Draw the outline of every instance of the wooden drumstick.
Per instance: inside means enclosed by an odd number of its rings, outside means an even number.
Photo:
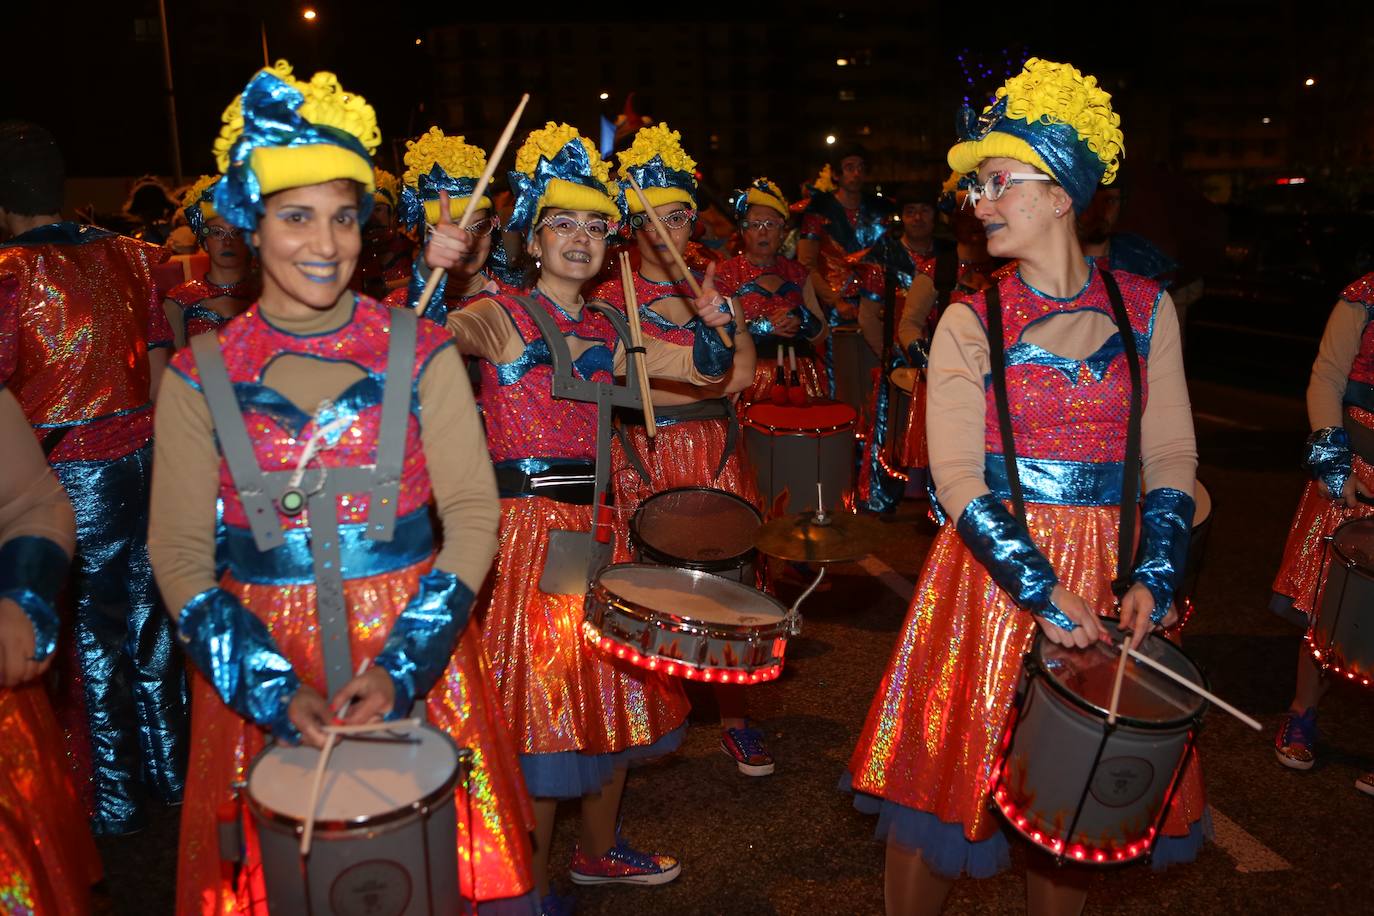
[[[309,854],[311,846],[319,796],[322,786],[323,775],[334,747],[338,739],[337,734],[328,731],[332,726],[326,726],[327,737],[319,756],[314,774],[305,823],[300,843],[300,854],[303,858]],[[357,669],[356,676],[362,676],[367,670],[370,664],[370,659],[364,659]],[[338,714],[340,717],[346,714],[352,703],[352,698]]]
[[[334,725],[326,726],[322,729],[326,734],[334,736],[342,736],[397,729],[417,726],[421,724],[421,718],[411,718],[352,725]]]
[[[625,309],[629,325],[632,347],[641,350],[644,346],[633,273],[628,252],[621,251],[620,256],[621,278],[625,299]],[[645,427],[648,438],[652,442],[656,435],[656,423],[645,354],[641,351],[633,354],[645,419]]]
[[[1107,724],[1112,725],[1116,724],[1120,697],[1126,666],[1129,659],[1129,637],[1122,641],[1120,659],[1117,667],[1108,711]]]
[[[476,208],[477,203],[485,193],[498,165],[512,137],[529,98],[529,94],[525,92],[491,153],[487,165],[476,184],[458,224],[460,229],[466,229]],[[431,272],[415,309],[417,315],[423,314],[446,271],[440,267]]]
[[[690,287],[694,295],[699,297],[703,290],[686,264],[682,255],[666,236],[666,230],[655,226],[655,231],[663,234],[667,243],[665,247],[670,254],[679,271]],[[639,184],[632,174],[627,174],[628,180],[644,209],[646,220],[650,220],[655,218],[653,209]],[[717,327],[717,332],[722,342],[728,347],[733,348],[733,340],[724,327]],[[730,307],[733,315],[733,306]]]
[[[1215,705],[1257,731],[1263,731],[1262,724],[1204,688],[1135,649],[1128,649],[1129,655],[1133,658],[1171,679]]]

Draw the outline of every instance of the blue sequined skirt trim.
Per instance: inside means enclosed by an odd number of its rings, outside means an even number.
[[[428,508],[424,507],[398,518],[390,542],[366,538],[368,526],[364,523],[339,525],[340,567],[344,580],[390,573],[411,566],[427,558],[433,552],[433,534]],[[310,527],[297,527],[286,530],[284,544],[265,552],[258,551],[251,530],[225,524],[222,530],[221,554],[237,580],[244,583],[278,586],[310,584],[316,579],[310,544]]]
[[[683,724],[649,745],[635,746],[610,754],[586,754],[572,751],[538,754],[519,754],[519,761],[530,795],[535,798],[575,798],[599,792],[613,777],[615,769],[635,762],[665,755],[677,749],[684,739],[687,726]]]

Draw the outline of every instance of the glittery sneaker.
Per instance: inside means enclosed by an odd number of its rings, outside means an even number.
[[[740,772],[749,776],[764,776],[772,774],[775,768],[773,759],[763,744],[762,735],[756,728],[728,728],[723,730],[720,745],[722,751],[734,759]]]
[[[1275,751],[1278,761],[1283,765],[1292,769],[1305,770],[1311,769],[1315,762],[1315,745],[1317,736],[1315,708],[1309,708],[1300,715],[1291,711],[1285,715],[1275,739]]]
[[[1374,772],[1367,772],[1358,777],[1355,782],[1355,788],[1362,793],[1369,795],[1374,796]]]
[[[586,855],[579,847],[574,851],[570,871],[572,882],[581,885],[607,884],[614,883],[653,885],[668,883],[677,878],[681,870],[680,864],[676,858],[666,855],[640,852],[629,847],[624,840],[617,837],[617,845],[601,856],[594,858]]]

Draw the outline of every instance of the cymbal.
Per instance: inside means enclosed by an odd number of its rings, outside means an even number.
[[[808,512],[780,517],[760,527],[755,539],[755,546],[762,553],[789,561],[823,563],[852,561],[872,553],[883,538],[886,529],[880,522],[870,517],[841,511],[827,513],[822,523],[818,523],[814,512]]]

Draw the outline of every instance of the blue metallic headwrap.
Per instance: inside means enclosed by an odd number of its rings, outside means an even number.
[[[593,175],[590,158],[580,139],[575,138],[564,144],[551,162],[541,155],[532,175],[510,170],[507,177],[516,202],[507,229],[523,235],[531,229],[538,214],[539,203],[553,179],[559,179],[608,195],[605,185]]]
[[[451,199],[472,197],[476,189],[477,179],[469,177],[453,178],[439,164],[435,163],[428,174],[421,174],[417,181],[418,188],[411,188],[408,184],[402,188],[398,214],[403,225],[412,230],[425,222],[424,202],[440,200],[440,191],[446,191]]]
[[[744,219],[749,206],[748,196],[750,190],[757,190],[770,196],[775,196],[773,188],[767,178],[758,178],[748,185],[734,192],[730,202],[737,222]]]
[[[651,188],[668,188],[680,190],[686,193],[695,205],[697,188],[697,182],[694,174],[687,171],[672,169],[665,166],[660,155],[656,155],[643,164],[622,169],[622,173],[634,178],[641,188],[647,190]],[[619,190],[616,201],[622,212],[628,213],[630,209],[627,198],[627,192],[633,193],[627,178],[619,182]]]
[[[190,227],[198,239],[204,240],[208,231],[201,207],[202,203],[209,202],[213,204],[215,188],[221,183],[217,181],[207,186],[195,203],[184,208],[183,212]]]
[[[1030,121],[1006,117],[1007,100],[1005,96],[981,114],[966,104],[959,112],[956,125],[960,141],[979,141],[992,132],[1004,133],[1024,141],[1041,158],[1053,177],[1071,197],[1076,211],[1081,212],[1089,205],[1108,167],[1071,125],[1039,118]]]
[[[328,126],[313,124],[300,115],[298,110],[304,101],[303,94],[270,71],[263,69],[252,78],[241,96],[243,131],[230,150],[230,165],[216,185],[213,198],[215,208],[232,226],[250,232],[255,231],[262,211],[262,195],[259,181],[251,166],[251,153],[258,148],[297,147],[324,144],[335,145],[355,153],[370,165],[372,160],[361,141],[348,132]],[[359,201],[359,222],[364,224],[370,216],[373,204],[372,196],[367,194]]]

